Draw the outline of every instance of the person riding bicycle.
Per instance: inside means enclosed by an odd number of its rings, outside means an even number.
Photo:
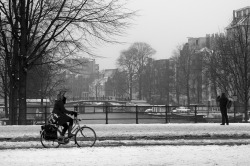
[[[74,136],[75,135],[71,133],[73,124],[73,119],[69,116],[65,114],[70,114],[76,116],[77,114],[76,112],[72,111],[70,111],[66,110],[64,106],[66,102],[66,97],[65,97],[63,92],[60,92],[57,96],[57,100],[55,102],[54,107],[52,113],[56,114],[58,118],[57,120],[57,124],[64,127],[63,128],[61,135],[63,138],[65,134],[68,129],[68,137],[70,138]],[[69,126],[68,124],[69,121]]]

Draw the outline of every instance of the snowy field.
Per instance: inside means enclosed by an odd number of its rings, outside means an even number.
[[[61,146],[57,149],[43,149],[39,141],[39,136],[40,126],[0,126],[0,156],[1,166],[9,165],[13,166],[54,165],[85,165],[110,166],[125,165],[138,166],[179,165],[227,165],[250,166],[250,159],[249,155],[250,149],[250,123],[232,123],[228,126],[222,126],[217,123],[198,123],[196,124],[107,124],[96,124],[90,125],[96,132],[98,139],[95,147],[89,148],[77,148],[75,145],[71,146]]]
[[[71,165],[74,166],[172,166],[170,165],[179,166],[213,166],[217,165],[222,166],[250,166],[250,160],[249,154],[250,150],[250,145],[232,146],[224,146],[211,145],[207,146],[140,146],[122,147],[124,146],[116,147],[104,147],[82,148],[71,148],[49,149],[33,149],[35,148],[27,149],[5,150],[0,151],[0,156],[1,166],[67,166]]]
[[[137,136],[158,136],[173,137],[177,137],[200,136],[215,137],[220,136],[218,137],[226,136],[230,137],[239,136],[250,136],[250,123],[232,123],[228,125],[223,126],[218,123],[195,123],[191,124],[189,123],[185,124],[185,123],[178,124],[174,123],[173,124],[168,124],[93,124],[87,125],[95,130],[98,137],[113,137],[117,136],[122,137],[122,136],[127,137],[132,136],[136,137]],[[39,137],[39,132],[41,129],[40,125],[30,125],[26,126],[0,126],[0,138],[25,138]]]
[[[250,144],[250,123],[233,123],[228,126],[222,126],[216,123],[201,123],[193,124],[187,123],[189,124],[107,124],[98,124],[88,125],[96,131],[97,139],[96,146],[123,145],[134,145],[132,144],[141,145],[191,145],[189,144],[198,145],[231,145]],[[0,149],[15,148],[26,148],[41,147],[40,138],[40,130],[41,130],[39,125],[31,125],[27,126],[0,126]]]

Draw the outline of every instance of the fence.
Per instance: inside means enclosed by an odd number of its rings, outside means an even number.
[[[80,123],[88,124],[92,123],[99,124],[115,124],[124,123],[130,124],[157,123],[221,123],[221,115],[218,106],[203,106],[195,105],[187,107],[182,107],[162,105],[140,106],[127,106],[123,105],[119,106],[97,105],[76,105],[74,106],[66,106],[67,110],[80,112],[78,117],[83,121]],[[41,107],[37,106],[35,107],[28,107],[27,110],[26,123],[27,125],[40,124],[46,123],[46,120],[54,107],[48,106]],[[228,112],[229,122],[232,123],[232,122],[237,123],[243,122],[244,116],[242,113],[238,112],[236,108],[231,108]],[[10,124],[8,118],[2,118],[0,124]]]

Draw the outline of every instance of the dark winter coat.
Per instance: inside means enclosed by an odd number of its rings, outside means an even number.
[[[227,105],[229,101],[229,99],[227,97],[223,96],[219,97],[217,97],[217,101],[219,102],[220,108],[222,111],[226,111],[227,109]]]
[[[59,118],[58,119],[58,125],[62,125],[67,122],[71,119],[72,119],[72,118],[65,114],[71,114],[72,112],[73,111],[69,111],[65,109],[64,104],[62,100],[56,100],[54,106],[52,113],[53,113],[57,114]]]

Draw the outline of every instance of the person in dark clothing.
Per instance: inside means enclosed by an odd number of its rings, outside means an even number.
[[[227,105],[229,101],[230,100],[226,97],[225,93],[222,93],[220,97],[219,95],[217,98],[218,103],[219,101],[220,108],[222,119],[222,124],[220,125],[225,125],[225,122],[228,126],[229,124],[229,123],[227,112]]]
[[[57,124],[63,126],[63,131],[62,129],[61,137],[62,135],[63,137],[68,129],[68,136],[69,138],[73,136],[75,136],[71,133],[73,124],[73,119],[69,116],[65,114],[69,114],[74,115],[77,113],[73,111],[69,111],[65,109],[64,105],[66,102],[66,98],[63,93],[59,93],[55,102],[54,107],[52,113],[56,114],[58,117]]]

